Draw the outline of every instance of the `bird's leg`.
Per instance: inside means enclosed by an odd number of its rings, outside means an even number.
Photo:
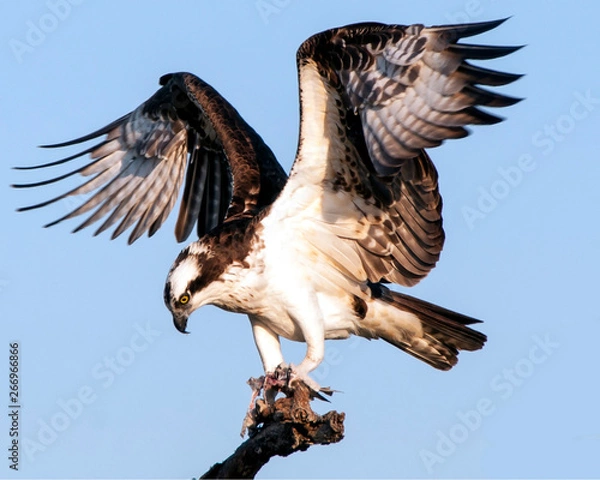
[[[250,317],[253,335],[265,372],[274,372],[279,365],[284,363],[281,347],[278,335],[258,320],[256,318]]]
[[[266,400],[274,401],[275,396],[279,390],[273,388],[278,385],[277,368],[284,363],[279,338],[272,330],[267,327],[258,319],[250,316],[253,334],[256,345],[266,374],[258,378],[249,378],[248,383],[252,389],[252,393],[248,409],[243,422],[242,431],[242,437],[249,426],[255,426],[254,410],[256,401],[262,390]]]
[[[279,336],[274,332],[263,324],[258,318],[250,317],[254,339],[262,361],[265,374],[262,378],[262,385],[253,395],[250,407],[251,409],[257,396],[260,394],[260,390],[263,389],[265,394],[272,388],[279,385],[281,373],[280,366],[284,365]]]
[[[322,387],[314,380],[310,377],[309,373],[318,367],[322,361],[324,356],[324,339],[317,335],[309,340],[305,335],[307,343],[307,352],[305,358],[296,368],[293,364],[288,367],[287,374],[288,389],[293,390],[296,383],[301,381],[308,387],[312,398],[318,398],[327,402],[327,399],[320,394],[322,393],[331,396],[335,391],[328,387]]]
[[[291,382],[302,380],[312,390],[316,392],[320,391],[321,387],[309,375],[310,372],[317,368],[324,358],[325,348],[325,340],[324,325],[322,319],[319,318],[311,322],[297,322],[301,329],[307,348],[305,357],[297,367],[292,367],[292,375]]]
[[[291,370],[289,378],[289,385],[292,390],[295,382],[302,381],[305,385],[309,387],[312,396],[325,400],[319,393],[320,391],[329,395],[334,392],[328,388],[323,388],[314,380],[308,375],[323,361],[325,352],[325,322],[317,298],[314,294],[302,290],[302,286],[300,284],[296,290],[296,292],[302,299],[296,303],[296,307],[289,311],[290,316],[294,322],[299,328],[302,334],[303,339],[307,346],[305,357],[297,367],[291,366]]]
[[[262,390],[265,401],[269,404],[273,404],[278,393],[281,392],[289,396],[294,391],[294,383],[301,381],[309,387],[311,398],[317,398],[327,401],[320,393],[331,395],[334,391],[327,387],[321,387],[309,375],[321,362],[324,357],[324,330],[322,321],[313,322],[309,325],[301,327],[307,346],[306,356],[298,367],[288,366],[284,363],[278,335],[262,323],[259,319],[250,317],[254,337],[265,371],[265,375],[258,378],[251,378],[248,382],[252,390],[251,400],[242,426],[242,436],[248,428],[256,425],[255,410],[256,401]]]

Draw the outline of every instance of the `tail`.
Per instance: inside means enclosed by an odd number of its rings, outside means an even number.
[[[458,354],[460,350],[472,351],[481,349],[487,339],[486,335],[472,329],[467,326],[481,321],[441,307],[407,295],[392,291],[380,284],[370,284],[373,297],[408,314],[403,316],[398,312],[398,321],[394,322],[396,328],[384,328],[375,335],[432,366],[441,370],[450,370],[458,361]],[[408,316],[411,320],[410,325],[406,321]],[[414,324],[417,319],[421,326]]]

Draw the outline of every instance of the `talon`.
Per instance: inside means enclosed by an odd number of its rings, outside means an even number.
[[[317,398],[324,401],[329,402],[322,394],[332,396],[335,391],[329,387],[322,387],[307,374],[301,371],[301,369],[297,370],[291,368],[289,384],[290,388],[293,388],[293,384],[296,382],[301,381],[310,389],[311,398]]]
[[[252,390],[252,394],[248,408],[242,424],[242,428],[240,433],[243,438],[247,431],[257,426],[256,406],[256,402],[262,390],[264,400],[270,405],[274,404],[277,394],[281,392],[288,396],[292,396],[295,383],[301,382],[309,388],[309,394],[311,399],[318,399],[328,402],[330,401],[321,394],[330,396],[337,391],[327,387],[321,387],[306,374],[300,370],[296,371],[293,365],[280,364],[273,372],[268,372],[264,375],[257,378],[251,377],[246,382]]]

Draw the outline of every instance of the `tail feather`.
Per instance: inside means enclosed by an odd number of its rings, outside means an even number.
[[[422,335],[411,335],[407,336],[405,332],[399,335],[390,335],[389,330],[382,334],[381,338],[421,360],[438,369],[448,370],[458,363],[457,357],[460,350],[474,351],[482,348],[487,339],[486,335],[466,326],[482,322],[481,321],[407,295],[390,290],[378,283],[377,288],[373,289],[374,297],[399,309],[412,314],[418,318],[421,323]]]

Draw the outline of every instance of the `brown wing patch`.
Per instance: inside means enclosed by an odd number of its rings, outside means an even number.
[[[295,189],[295,177],[320,185],[321,198],[318,222],[323,223],[345,246],[309,239],[337,265],[358,255],[362,269],[343,265],[336,267],[346,275],[367,275],[355,280],[386,281],[412,286],[429,273],[438,261],[445,239],[442,224],[442,200],[439,192],[437,172],[425,149],[437,146],[447,139],[465,137],[467,124],[492,124],[501,119],[478,108],[512,105],[519,100],[479,87],[508,84],[521,76],[479,68],[468,63],[468,59],[491,59],[512,53],[519,47],[494,47],[458,43],[459,39],[490,30],[503,21],[435,27],[370,24],[357,24],[326,31],[311,37],[300,48],[297,55],[301,90],[301,141],[293,172],[299,174],[288,182],[290,193]]]
[[[360,114],[368,154],[377,174],[392,175],[398,172],[403,162],[418,155],[421,149],[439,146],[445,139],[465,137],[469,132],[464,128],[467,124],[493,124],[502,119],[477,108],[509,106],[521,100],[478,87],[506,85],[521,76],[475,67],[468,63],[469,59],[491,59],[510,54],[521,47],[503,47],[462,44],[457,42],[462,38],[484,32],[498,26],[502,21],[433,27],[372,24],[358,24],[327,31],[312,37],[303,44],[298,53],[300,63],[307,59],[316,61],[324,78],[338,87],[349,108]]]
[[[185,174],[185,186],[175,230],[177,241],[184,241],[196,225],[200,237],[230,217],[241,214],[251,214],[272,202],[285,184],[287,177],[271,151],[231,105],[210,86],[188,72],[164,75],[160,80],[162,87],[150,98],[132,112],[101,129],[71,141],[45,147],[64,147],[107,136],[97,144],[77,154],[44,165],[18,168],[24,170],[52,167],[67,163],[89,154],[92,161],[66,174],[44,181],[13,186],[19,188],[40,186],[64,180],[76,174],[94,177],[82,184],[46,202],[19,209],[23,211],[42,207],[71,196],[91,194],[90,198],[79,207],[47,226],[96,210],[73,231],[78,231],[105,217],[105,220],[94,234],[99,234],[119,222],[113,233],[114,239],[133,226],[129,239],[130,244],[146,233],[151,236],[159,229],[174,207]]]

